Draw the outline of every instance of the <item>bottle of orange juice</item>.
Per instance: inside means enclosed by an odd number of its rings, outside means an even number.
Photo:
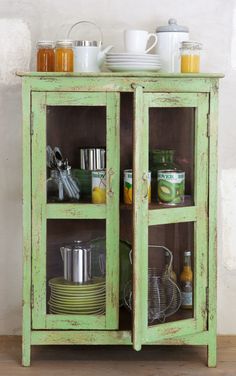
[[[193,281],[193,274],[191,266],[191,251],[187,249],[184,253],[184,262],[183,269],[180,275],[181,292],[181,296],[182,300],[181,307],[185,309],[192,309],[192,299],[193,291],[192,287]]]

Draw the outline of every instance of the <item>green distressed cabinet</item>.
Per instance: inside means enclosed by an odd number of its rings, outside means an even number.
[[[23,365],[30,365],[31,345],[85,344],[100,345],[129,345],[139,352],[143,345],[205,345],[208,350],[208,366],[216,367],[216,268],[217,160],[216,156],[217,142],[218,92],[219,74],[196,74],[112,73],[90,74],[36,73],[19,73],[23,82],[23,218],[24,228],[23,329]],[[48,301],[50,293],[48,282],[50,278],[63,276],[63,268],[59,246],[76,239],[86,240],[103,235],[106,251],[105,278],[105,312],[101,314],[54,314],[49,310]],[[106,147],[106,203],[96,204],[82,198],[76,203],[53,203],[48,200],[46,187],[48,174],[46,148],[49,143],[52,147],[59,146],[68,159],[73,168],[79,168],[79,149],[89,147]],[[149,270],[160,263],[157,248],[151,250],[150,245],[167,247],[173,252],[173,264],[178,283],[183,266],[183,254],[186,249],[192,250],[193,288],[193,309],[180,309],[174,314],[162,320],[149,321]],[[186,175],[185,201],[180,205],[170,206],[158,204],[156,188],[152,189],[152,203],[148,203],[148,177],[150,152],[155,149],[171,149],[175,151],[175,162]],[[128,241],[132,250],[128,256],[133,260],[130,266],[129,295],[130,311],[123,305],[126,276],[121,274],[122,264],[120,249],[120,240]],[[133,180],[132,205],[124,204],[123,191],[123,173],[125,169],[133,169]]]

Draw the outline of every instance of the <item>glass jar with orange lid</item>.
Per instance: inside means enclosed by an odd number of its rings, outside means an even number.
[[[198,42],[192,41],[183,41],[181,44],[180,53],[181,51],[181,73],[199,73],[200,69],[200,58],[202,46],[202,44]]]
[[[53,41],[49,41],[43,40],[45,41],[38,41],[37,46],[37,71],[40,72],[54,72],[55,62],[54,42]]]
[[[58,72],[73,72],[74,62],[74,57],[73,48],[74,44],[72,40],[61,40],[56,42],[55,57],[55,71]]]

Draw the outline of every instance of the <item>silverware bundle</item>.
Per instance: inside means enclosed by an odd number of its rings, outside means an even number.
[[[83,170],[100,170],[105,169],[105,149],[101,148],[85,148],[81,149],[80,150],[80,168]]]
[[[47,165],[51,170],[55,170],[59,172],[59,176],[62,183],[63,189],[65,192],[65,197],[66,196],[70,199],[74,199],[79,200],[80,196],[80,191],[77,183],[73,177],[71,175],[71,166],[69,166],[67,158],[63,158],[62,154],[59,148],[60,147],[55,147],[54,150],[48,145],[46,151],[47,149]]]

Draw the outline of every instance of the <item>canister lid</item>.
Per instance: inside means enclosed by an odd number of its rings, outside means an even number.
[[[65,249],[69,249],[73,250],[76,249],[83,248],[83,242],[79,240],[76,240],[64,246]]]
[[[188,40],[189,41],[185,41],[181,42],[181,49],[187,49],[196,50],[200,50],[202,49],[202,45],[201,43],[196,41],[192,41]]]
[[[80,40],[76,40],[75,42],[74,40],[74,45],[77,46],[92,47],[90,46],[95,47],[99,47],[103,44],[102,43],[101,41],[96,41]]]
[[[72,48],[74,45],[74,41],[70,39],[66,39],[62,40],[58,40],[56,43],[56,48]]]
[[[50,40],[41,40],[37,42],[37,48],[54,48],[54,42]]]
[[[156,30],[157,33],[162,32],[184,32],[188,33],[189,31],[188,27],[184,26],[181,26],[177,24],[177,20],[173,18],[170,18],[168,21],[168,25],[159,27]]]

